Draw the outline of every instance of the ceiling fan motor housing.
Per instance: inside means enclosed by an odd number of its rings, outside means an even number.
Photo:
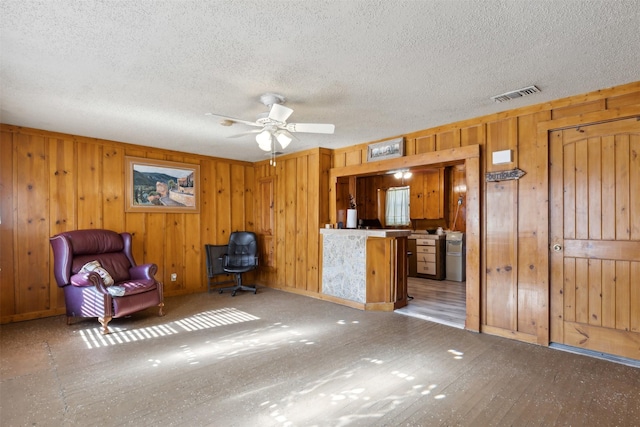
[[[283,96],[278,94],[272,93],[266,93],[260,96],[260,102],[266,106],[270,107],[275,104],[283,104],[286,102],[286,98]]]

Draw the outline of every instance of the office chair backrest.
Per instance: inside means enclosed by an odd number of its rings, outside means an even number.
[[[243,231],[241,232],[234,232],[230,235],[228,247],[228,266],[239,267],[254,267],[257,263],[257,241],[255,233],[251,232]]]

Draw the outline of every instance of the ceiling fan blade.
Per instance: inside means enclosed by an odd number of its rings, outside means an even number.
[[[217,114],[213,113],[206,113],[204,114],[208,116],[212,116],[216,117],[236,123],[244,124],[250,126],[258,127],[262,127],[262,125],[255,122],[252,122],[240,119],[222,115]]]
[[[233,135],[227,137],[229,138],[237,138],[253,134],[255,134],[259,133],[263,130],[260,129],[256,129],[258,130],[253,130],[240,133]]]
[[[295,141],[299,142],[300,140],[295,135],[291,133],[288,130],[284,129],[279,130],[286,135],[291,138]]]
[[[279,122],[284,123],[293,112],[293,110],[289,108],[279,104],[273,104],[268,115],[269,119]]]
[[[286,125],[286,129],[292,132],[315,133],[333,134],[335,129],[335,125],[331,124],[307,123],[291,123]]]

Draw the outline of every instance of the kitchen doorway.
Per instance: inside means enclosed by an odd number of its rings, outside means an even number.
[[[413,298],[409,300],[407,306],[395,310],[397,313],[438,323],[457,328],[464,329],[466,317],[466,282],[462,282],[445,280],[435,280],[412,277],[408,277],[408,295]]]

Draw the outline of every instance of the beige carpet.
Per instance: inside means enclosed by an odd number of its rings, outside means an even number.
[[[1,426],[327,426],[576,425],[634,425],[640,417],[640,369],[482,334],[476,334],[396,313],[365,312],[331,303],[269,289],[260,289],[257,295],[201,294],[166,298],[166,317],[159,318],[152,309],[112,322],[113,335],[100,336],[97,320],[83,320],[67,327],[64,316],[1,326],[0,419]]]

